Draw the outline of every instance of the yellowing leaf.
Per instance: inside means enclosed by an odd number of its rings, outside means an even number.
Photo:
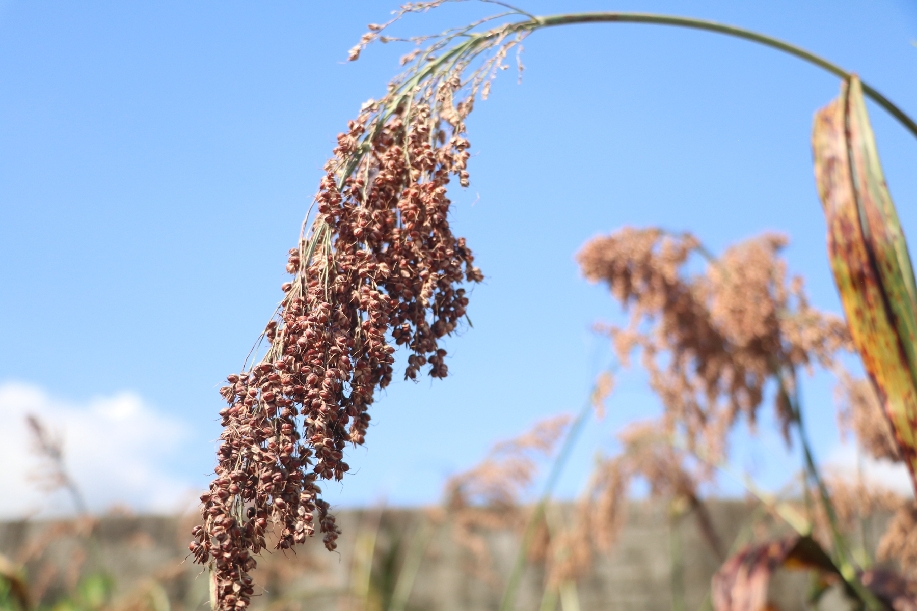
[[[917,342],[917,294],[910,258],[894,206],[885,184],[859,81],[854,76],[843,88],[840,97],[816,113],[813,137],[816,179],[828,226],[828,247],[831,264],[853,340],[880,398],[917,491]]]

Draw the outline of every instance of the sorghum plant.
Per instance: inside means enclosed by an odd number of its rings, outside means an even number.
[[[577,552],[556,568],[561,579],[581,574],[593,541],[606,541],[619,521],[620,501],[634,477],[648,482],[652,494],[696,506],[701,531],[714,548],[717,538],[699,500],[698,485],[708,477],[710,465],[724,463],[729,454],[726,437],[741,416],[752,426],[767,396],[773,397],[773,409],[788,444],[792,430],[803,446],[805,483],[817,499],[797,508],[783,507],[781,518],[790,516],[795,536],[746,548],[723,565],[712,585],[715,609],[755,608],[765,603],[768,577],[778,567],[791,562],[842,580],[867,607],[909,597],[916,584],[887,569],[868,570],[870,558],[896,562],[907,574],[915,565],[917,539],[909,533],[915,516],[913,501],[863,480],[851,482],[850,474],[821,475],[811,458],[798,401],[799,370],[818,366],[838,376],[842,423],[854,432],[859,446],[873,458],[908,464],[894,419],[885,417],[880,386],[852,378],[843,368],[838,353],[854,350],[855,343],[848,325],[838,317],[811,308],[800,277],[788,278],[786,264],[777,255],[786,242],[782,236],[767,235],[735,245],[714,259],[692,235],[670,236],[657,229],[627,229],[591,240],[580,252],[579,261],[587,279],[605,283],[630,314],[626,328],[601,327],[612,339],[619,359],[626,362],[635,348],[642,351],[641,363],[665,409],[660,421],[635,425],[621,434],[623,452],[598,464],[592,484],[579,504],[577,522],[570,532]],[[853,558],[849,536],[857,521],[878,511],[897,512],[875,551],[861,548],[858,562]],[[690,253],[699,253],[709,261],[705,273],[689,277],[684,270]]]
[[[539,17],[495,0],[482,0],[506,8],[504,12],[437,35],[408,39],[417,47],[401,60],[407,71],[394,79],[382,99],[368,101],[339,138],[298,243],[290,250],[287,265],[291,280],[283,285],[284,299],[263,333],[268,348],[238,374],[230,375],[221,393],[228,405],[221,413],[223,429],[214,480],[201,499],[202,523],[196,527],[190,548],[195,561],[212,567],[212,592],[215,603],[225,611],[247,608],[253,589],[250,573],[271,527],[279,550],[287,550],[319,530],[327,547],[334,550],[339,531],[317,484],[322,480],[340,480],[349,469],[342,456],[347,443],[363,444],[375,391],[392,381],[395,346],[403,346],[410,352],[405,377],[413,379],[424,367],[433,378],[448,374],[441,340],[456,330],[469,305],[463,285],[483,279],[463,238],[454,237],[449,225],[447,186],[453,178],[467,186],[469,147],[464,125],[477,97],[487,98],[491,80],[504,63],[508,53],[530,34],[545,27],[588,22],[642,22],[695,28],[743,38],[787,52],[848,80],[848,72],[800,48],[739,28],[689,18],[625,13],[593,13]],[[761,358],[770,346],[747,346],[748,358],[729,380],[705,379],[711,388],[732,396],[725,423],[738,411],[753,412],[764,372],[773,366]],[[385,36],[386,27],[403,16],[435,8],[448,0],[404,4],[389,23],[372,25],[349,56],[354,61],[370,42],[398,40]],[[917,126],[893,104],[864,84],[862,90],[917,135]],[[684,405],[689,430],[710,430],[701,413],[690,401]],[[697,389],[670,388],[682,401]],[[777,356],[798,365],[798,355],[780,352]],[[785,378],[783,395],[792,391],[793,379]]]
[[[816,366],[836,372],[838,353],[852,348],[848,331],[841,318],[812,308],[805,294],[801,277],[789,277],[786,264],[778,255],[787,241],[782,235],[767,234],[735,244],[716,258],[691,234],[671,235],[657,228],[625,229],[587,241],[577,257],[585,278],[605,285],[627,312],[628,322],[624,327],[599,325],[596,330],[610,337],[619,361],[628,365],[635,350],[664,409],[659,419],[635,423],[620,433],[621,453],[598,461],[592,479],[577,505],[574,523],[558,544],[573,550],[551,569],[554,583],[581,576],[591,563],[591,552],[596,546],[608,550],[619,528],[627,494],[634,479],[647,482],[652,496],[681,503],[693,509],[704,537],[718,555],[723,551],[717,534],[701,500],[700,484],[710,484],[714,466],[728,462],[728,436],[742,419],[753,429],[761,411],[770,403],[788,445],[791,441],[790,431],[800,423],[786,387],[798,387],[797,370]],[[688,274],[691,254],[706,259],[704,273]]]
[[[572,510],[559,525],[546,530],[543,507],[524,507],[534,463],[487,458],[478,466],[456,477],[447,489],[447,503],[462,542],[473,541],[476,557],[487,556],[481,530],[527,525],[519,558],[546,564],[546,593],[570,586],[589,574],[597,557],[612,550],[622,523],[633,482],[645,483],[652,498],[665,503],[679,516],[692,514],[703,539],[723,565],[711,589],[716,610],[758,608],[765,602],[770,574],[787,563],[829,574],[825,583],[844,579],[847,568],[857,571],[850,582],[870,589],[856,594],[862,600],[871,594],[881,601],[896,599],[917,585],[886,568],[870,570],[873,560],[897,563],[906,575],[917,564],[917,538],[909,532],[916,520],[913,501],[868,480],[852,478],[850,473],[806,474],[804,491],[794,487],[786,499],[762,495],[762,510],[749,526],[786,522],[795,534],[774,540],[773,529],[756,538],[758,542],[726,558],[728,547],[704,502],[716,467],[730,464],[729,434],[742,419],[752,428],[763,409],[772,409],[789,445],[794,440],[808,450],[795,402],[784,387],[801,385],[796,369],[820,368],[838,376],[838,404],[843,430],[853,433],[861,449],[874,458],[903,462],[872,383],[854,378],[841,366],[840,354],[854,349],[846,326],[838,316],[816,310],[808,302],[801,278],[789,276],[786,263],[779,255],[787,239],[770,233],[736,244],[715,259],[691,234],[671,235],[659,229],[625,229],[589,240],[577,257],[588,280],[604,283],[629,315],[626,326],[597,325],[597,330],[611,338],[619,362],[628,363],[635,350],[664,409],[660,418],[633,423],[618,434],[620,452],[597,459],[589,481]],[[867,548],[865,538],[858,543],[855,565],[847,557],[859,521],[880,511],[897,512],[875,550]],[[510,609],[521,572],[508,578],[502,608]],[[708,263],[702,273],[689,273],[690,255],[703,256]],[[461,496],[462,504],[452,502],[456,489],[488,492]],[[553,423],[545,420],[522,440]],[[825,497],[813,498],[818,485],[824,485]],[[608,389],[607,373],[595,386]],[[518,440],[503,445],[516,448]],[[762,493],[748,483],[753,494]]]
[[[203,523],[195,528],[191,550],[197,563],[213,563],[214,594],[222,609],[246,608],[254,591],[249,573],[257,564],[253,556],[266,546],[265,532],[273,524],[279,549],[288,549],[319,530],[328,549],[334,549],[339,531],[316,482],[342,478],[349,468],[342,456],[346,443],[363,444],[375,391],[392,381],[395,345],[410,350],[405,378],[414,378],[424,366],[432,377],[445,378],[448,370],[440,340],[454,331],[465,314],[468,301],[462,282],[478,282],[483,278],[464,239],[454,236],[449,225],[446,186],[454,176],[467,185],[468,142],[464,136],[464,122],[483,76],[470,84],[460,79],[467,62],[460,55],[442,63],[441,72],[419,86],[416,77],[428,64],[422,64],[393,84],[384,100],[368,103],[339,139],[315,199],[316,214],[298,246],[290,250],[286,269],[294,278],[282,286],[285,296],[263,335],[270,346],[258,364],[229,378],[221,393],[229,405],[221,413],[223,430],[214,481],[201,499]]]
[[[650,374],[650,385],[665,406],[663,429],[682,434],[689,451],[702,449],[710,462],[720,461],[725,451],[725,438],[742,415],[754,426],[768,383],[796,388],[796,371],[816,364],[832,369],[837,350],[851,347],[846,325],[839,317],[817,311],[808,304],[801,277],[787,278],[786,265],[777,255],[787,239],[771,233],[736,245],[708,264],[706,274],[688,278],[682,271],[692,253],[707,253],[692,235],[670,236],[658,229],[625,229],[587,242],[577,257],[586,279],[607,284],[615,298],[628,309],[630,321],[626,328],[600,327],[612,338],[619,360],[628,363],[635,348],[642,351],[641,363]],[[795,415],[788,401],[788,393],[774,392],[776,413],[787,438]]]

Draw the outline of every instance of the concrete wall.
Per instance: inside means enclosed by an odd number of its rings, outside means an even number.
[[[279,611],[385,609],[408,551],[422,531],[430,534],[407,609],[437,611],[497,610],[506,576],[510,574],[520,538],[519,533],[510,529],[486,533],[489,563],[458,542],[450,521],[432,524],[424,511],[400,510],[341,511],[337,516],[343,532],[338,552],[328,553],[317,538],[293,553],[268,553],[259,562],[253,608]],[[90,538],[73,523],[35,522],[0,522],[0,554],[25,564],[32,593],[49,603],[73,588],[82,576],[102,570],[114,579],[116,600],[125,606],[163,611],[194,611],[203,609],[207,599],[207,579],[198,566],[184,560],[193,518],[107,516],[98,521]],[[578,608],[630,611],[694,610],[704,608],[711,576],[720,564],[691,513],[673,524],[664,505],[645,503],[631,504],[626,522],[612,553],[599,555],[592,571],[577,583]],[[740,502],[715,502],[709,507],[718,535],[726,549],[748,525],[753,509]],[[809,582],[803,574],[785,573],[776,578],[770,594],[783,610],[803,609]],[[545,575],[535,562],[526,570],[516,609],[542,609]],[[373,569],[367,580],[363,558],[373,549]],[[873,540],[881,533],[880,524],[872,524],[868,536]],[[558,520],[565,520],[570,511],[559,510]],[[564,611],[574,611],[567,597]]]

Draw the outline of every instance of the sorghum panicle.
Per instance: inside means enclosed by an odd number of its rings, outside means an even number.
[[[350,467],[342,458],[346,443],[364,444],[376,387],[384,388],[392,381],[395,345],[410,350],[405,378],[414,379],[424,366],[431,377],[444,378],[448,371],[440,339],[452,333],[465,315],[468,299],[460,284],[483,279],[463,238],[454,237],[449,226],[446,186],[454,175],[466,186],[468,150],[462,121],[471,104],[464,105],[449,121],[434,117],[428,105],[416,104],[387,118],[370,139],[366,136],[369,113],[364,113],[341,135],[316,197],[317,211],[311,234],[289,253],[287,269],[295,278],[282,286],[285,295],[277,318],[264,331],[270,347],[265,358],[249,371],[229,376],[221,392],[229,406],[221,411],[223,430],[215,475],[208,492],[201,497],[203,524],[196,527],[190,548],[197,563],[212,563],[218,606],[225,611],[246,608],[254,591],[249,573],[257,565],[254,556],[267,545],[265,535],[270,525],[276,538],[275,548],[286,550],[319,531],[328,550],[334,550],[339,531],[318,486],[318,480],[341,480]],[[358,160],[354,171],[340,172],[351,161]]]
[[[719,259],[710,262],[704,274],[690,275],[685,272],[690,253],[703,249],[694,236],[669,236],[659,229],[626,229],[588,241],[577,257],[587,280],[606,283],[615,298],[630,311],[628,327],[606,327],[621,363],[627,364],[634,347],[642,350],[642,363],[650,375],[650,384],[665,406],[664,422],[668,430],[681,429],[689,449],[703,448],[707,461],[719,460],[726,452],[726,437],[742,414],[752,426],[765,399],[765,385],[780,382],[792,387],[796,370],[817,364],[831,370],[838,352],[851,346],[847,327],[839,317],[813,309],[804,294],[801,279],[787,279],[785,262],[777,256],[787,241],[783,236],[767,234],[731,247]],[[794,417],[780,393],[775,393],[775,410],[789,442],[789,425]]]

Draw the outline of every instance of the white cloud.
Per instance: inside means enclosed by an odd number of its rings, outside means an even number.
[[[883,487],[905,496],[913,496],[913,490],[908,468],[902,463],[895,463],[885,460],[877,460],[858,450],[855,444],[849,443],[843,443],[834,448],[825,462],[825,467],[832,473],[851,479],[855,479],[861,476],[868,483]]]
[[[51,396],[38,386],[16,382],[0,383],[0,491],[0,518],[69,513],[73,511],[73,502],[62,492],[48,493],[35,482],[41,471],[42,462],[33,449],[33,437],[26,422],[27,414],[35,414],[54,435],[62,439],[68,470],[82,491],[91,510],[102,511],[115,505],[126,506],[136,511],[172,513],[184,509],[193,493],[193,486],[168,472],[162,463],[180,451],[182,442],[189,437],[188,427],[182,422],[156,411],[135,394],[127,392],[78,403]]]

